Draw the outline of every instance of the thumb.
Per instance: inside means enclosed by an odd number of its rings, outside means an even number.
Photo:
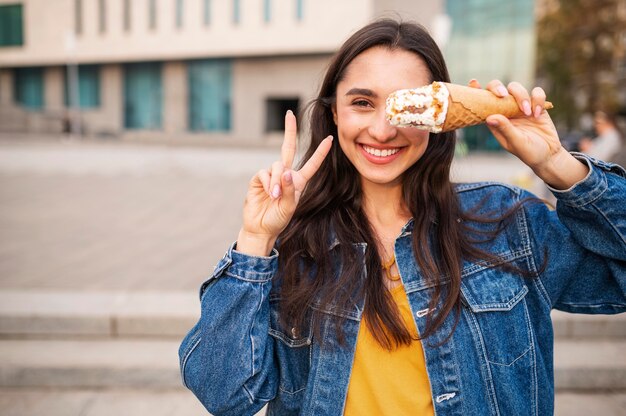
[[[292,170],[288,169],[281,175],[281,179],[282,195],[280,201],[281,209],[287,217],[291,217],[291,216],[295,210],[297,202],[295,192],[295,186],[293,180],[293,174]]]
[[[521,133],[513,126],[509,119],[508,120],[505,116],[498,114],[488,116],[486,121],[489,128],[504,149],[510,152],[515,146],[515,144],[520,142],[523,138]]]

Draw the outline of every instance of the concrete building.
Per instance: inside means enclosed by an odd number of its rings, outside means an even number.
[[[359,27],[381,15],[399,16],[420,22],[432,30],[437,15],[443,12],[443,1],[378,0],[4,0],[0,0],[0,131],[53,132],[69,128],[68,120],[80,120],[80,130],[95,136],[111,135],[125,139],[171,142],[263,143],[281,134],[284,113],[287,109],[302,110],[314,96],[330,56],[347,37]]]

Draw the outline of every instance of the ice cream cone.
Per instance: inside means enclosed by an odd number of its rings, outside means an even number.
[[[473,88],[455,84],[444,83],[449,93],[449,102],[446,116],[442,131],[450,131],[460,128],[484,123],[487,117],[494,114],[501,114],[508,118],[518,117],[524,115],[514,98],[510,95],[503,97],[498,97],[491,92],[483,89]],[[544,109],[550,109],[554,106],[549,102],[544,103]]]
[[[454,130],[460,128],[484,123],[489,115],[501,114],[508,118],[524,116],[513,96],[500,97],[487,90],[440,82],[435,82],[423,87],[412,89],[399,90],[389,95],[386,101],[386,114],[390,124],[402,127],[416,127],[436,133]],[[550,102],[544,102],[544,109],[554,108]]]

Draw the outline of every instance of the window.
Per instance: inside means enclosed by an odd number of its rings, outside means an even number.
[[[288,97],[286,98],[268,98],[266,101],[266,126],[265,128],[266,132],[276,132],[284,130],[284,120],[286,112],[290,110],[294,112],[294,114],[298,114],[299,102],[299,97]]]
[[[131,22],[132,18],[131,13],[131,4],[130,0],[124,0],[123,3],[123,26],[125,31],[130,31],[131,29]]]
[[[271,0],[264,0],[264,20],[266,23],[271,21]]]
[[[125,65],[124,70],[124,127],[130,129],[160,129],[162,124],[162,71],[160,63],[141,62],[143,63],[129,64]]]
[[[82,0],[75,0],[74,2],[75,16],[74,14],[75,22],[74,20],[75,26],[75,33],[78,35],[82,34],[83,30],[82,19],[83,18],[82,13]]]
[[[303,19],[304,9],[304,0],[296,0],[296,17],[298,21],[304,20]]]
[[[99,0],[98,4],[99,6],[99,32],[103,34],[106,30],[106,0]]]
[[[232,65],[230,60],[224,59],[195,60],[188,63],[189,117],[188,125],[191,131],[228,131],[231,127],[231,105]]]
[[[181,28],[183,24],[184,3],[184,0],[176,0],[176,21],[175,23],[177,28]]]
[[[22,5],[0,5],[0,47],[7,46],[16,46],[23,45],[23,16]]]
[[[233,21],[235,24],[239,24],[240,22],[240,0],[233,0]]]
[[[157,15],[156,4],[156,0],[148,0],[149,4],[148,3],[149,8],[148,13],[149,29],[153,30],[156,29],[157,25]]]
[[[44,92],[43,69],[39,67],[34,68],[16,68],[14,72],[14,95],[16,103],[29,109],[38,110],[43,108],[44,98]]]
[[[76,95],[77,93],[78,103],[70,102],[74,100],[70,100],[71,95],[70,91],[74,91],[70,84],[67,71],[65,72],[64,81],[64,102],[67,107],[70,107],[70,103],[75,107],[77,103],[80,108],[96,108],[100,106],[100,66],[96,65],[82,65],[78,67],[78,72],[77,85],[73,87],[77,88]]]
[[[207,26],[210,24],[211,20],[211,1],[209,0],[204,0],[204,14],[203,18],[204,22],[204,25]]]

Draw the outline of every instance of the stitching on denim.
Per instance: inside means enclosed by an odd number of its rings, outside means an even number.
[[[486,365],[480,365],[480,370],[487,385],[488,394],[490,398],[489,403],[490,407],[494,410],[496,415],[500,415],[497,401],[497,397],[495,393],[495,387],[493,384],[493,379],[490,368],[488,363],[486,350],[482,332],[475,316],[471,311],[464,309],[463,313],[467,320],[469,325],[474,329],[470,331],[475,342],[478,341],[479,347]]]
[[[537,369],[535,340],[534,331],[532,331],[532,327],[530,317],[530,313],[526,304],[527,325],[530,336],[531,346],[532,347],[531,354],[531,358],[532,372],[531,376],[534,389],[534,393],[531,399],[531,404],[534,410],[535,416],[538,416],[538,380]]]
[[[254,403],[254,397],[250,391],[249,391],[244,382],[244,384],[242,386],[243,391],[245,392],[248,397],[249,403],[252,404]]]
[[[536,251],[534,249],[533,251],[532,236],[533,231],[532,227],[528,227],[528,222],[526,209],[521,209],[521,214],[524,218],[524,222],[527,228],[527,233],[526,238],[528,239],[527,244],[529,248],[530,252],[530,256],[528,257],[528,261],[531,269],[533,273],[537,274],[538,272],[537,264],[535,260]],[[541,297],[548,307],[548,309],[551,309],[553,305],[549,295],[541,279],[541,276],[536,277],[538,278],[532,279],[531,283],[536,286]]]
[[[189,389],[190,388],[187,384],[185,378],[185,374],[186,366],[188,359],[193,351],[194,351],[200,342],[202,338],[203,337],[199,336],[200,331],[198,331],[198,338],[188,349],[185,353],[181,367],[181,373],[182,383],[185,387]]]
[[[607,307],[616,308],[620,309],[624,307],[624,305],[618,304],[609,303],[595,304],[572,303],[563,302],[559,302],[554,306],[563,305],[573,307],[594,308],[602,308]]]
[[[224,274],[230,277],[236,278],[236,279],[248,282],[253,282],[263,283],[271,280],[274,273],[272,272],[258,273],[260,272],[250,273],[247,274],[259,276],[260,278],[256,279],[238,275],[229,271],[225,271]]]
[[[481,189],[487,187],[501,187],[509,190],[518,195],[519,195],[521,191],[520,188],[504,183],[499,182],[495,181],[484,181],[480,182],[471,183],[463,184],[456,184],[455,188],[456,188],[457,193],[465,192],[470,191]]]
[[[477,263],[471,265],[462,270],[462,278],[464,278],[487,269],[489,269],[504,263],[509,263],[532,254],[532,252],[529,247],[525,247],[519,250],[502,253],[498,255],[500,261],[496,263],[487,261],[481,261]]]
[[[300,389],[297,390],[293,392],[291,392],[280,387],[280,384],[278,388],[282,393],[284,393],[290,395],[294,395],[299,393],[306,389],[306,385]]]
[[[320,355],[322,354],[325,347],[326,340],[328,333],[329,329],[329,325],[330,319],[325,319],[322,338],[320,348]],[[317,365],[315,374],[314,381],[312,389],[311,400],[315,396],[318,384],[319,377],[318,376],[321,366],[322,365]],[[311,411],[313,410],[311,405],[309,403],[309,410],[308,414],[312,414]],[[318,360],[322,361],[321,355]]]
[[[250,376],[251,378],[255,373],[255,345],[254,340],[253,331],[255,327],[256,319],[262,307],[263,301],[263,289],[261,286],[259,293],[260,299],[250,326],[249,333],[248,335],[251,343],[251,359],[252,363],[251,364],[252,372]]]
[[[612,222],[596,204],[592,203],[590,205],[600,214],[611,227],[614,231],[620,238],[624,246],[626,246],[626,236],[622,236],[619,231],[619,230],[616,225]]]

